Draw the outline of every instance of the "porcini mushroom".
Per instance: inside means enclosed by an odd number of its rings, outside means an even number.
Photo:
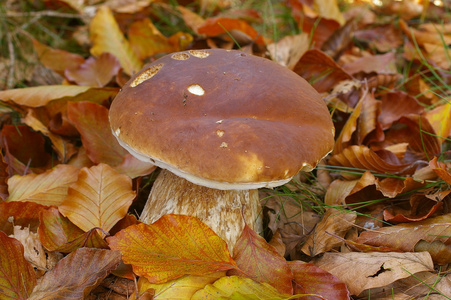
[[[209,226],[226,241],[230,251],[242,232],[245,222],[256,231],[261,231],[260,208],[257,189],[264,187],[276,187],[286,183],[301,170],[310,172],[321,159],[331,151],[334,141],[334,129],[328,109],[319,94],[303,79],[292,71],[269,60],[233,50],[212,49],[208,50],[193,50],[175,53],[163,57],[146,66],[127,83],[112,102],[109,115],[112,131],[122,146],[139,159],[153,163],[163,169],[155,182],[140,218],[143,222],[151,224],[163,215],[172,213],[196,216]],[[242,216],[243,206],[245,221]]]

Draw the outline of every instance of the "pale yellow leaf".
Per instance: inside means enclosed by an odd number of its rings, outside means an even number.
[[[6,201],[28,201],[37,203],[43,205],[52,206],[50,205],[58,206],[66,199],[68,191],[69,185],[76,181],[79,170],[78,168],[70,165],[59,164],[55,168],[38,175],[34,174],[30,174],[23,176],[16,175],[8,179],[8,185],[9,197]]]
[[[118,221],[124,217],[135,196],[135,192],[132,189],[132,184],[131,180],[128,176],[120,174],[106,164],[100,164],[90,168],[84,168],[80,171],[78,179],[69,189],[67,198],[59,207],[60,212],[80,228],[85,231],[98,227],[108,232]]]

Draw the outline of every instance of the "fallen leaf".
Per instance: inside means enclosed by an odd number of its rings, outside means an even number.
[[[296,35],[292,35],[286,36],[281,39],[275,43],[267,45],[267,49],[273,61],[275,61],[284,66],[288,67],[289,69],[293,69],[299,60],[302,56],[308,49],[308,34],[303,33]]]
[[[30,230],[35,232],[39,224],[39,212],[47,208],[48,207],[32,202],[0,202],[0,230],[9,235],[13,233],[13,229],[14,225],[18,225],[29,228]]]
[[[50,251],[56,251],[64,253],[70,253],[81,247],[98,248],[108,249],[108,245],[96,230],[85,232],[76,226],[66,218],[59,213],[58,209],[54,207],[51,207],[45,210],[41,210],[39,216],[40,223],[38,229],[38,233],[43,246]]]
[[[169,299],[190,300],[193,295],[199,290],[203,289],[206,285],[214,282],[225,275],[225,271],[221,271],[200,276],[188,275],[160,284],[152,284],[144,277],[140,277],[138,281],[138,295],[140,296],[150,289],[153,290],[153,296],[152,300]]]
[[[320,258],[313,262],[316,266],[332,274],[346,284],[349,290],[352,295],[359,295],[362,291],[367,289],[385,286],[397,280],[411,276],[413,274],[424,271],[432,271],[434,268],[430,254],[428,252],[412,253],[400,253],[396,252],[378,253],[379,252],[363,253],[351,252],[349,253],[326,253]]]
[[[424,112],[424,107],[413,97],[406,93],[401,91],[397,91],[393,92],[384,93],[380,98],[381,104],[381,111],[378,117],[378,120],[384,130],[390,128],[394,122],[399,120],[401,117],[406,116],[412,114],[416,114],[418,115]]]
[[[41,43],[35,39],[32,38],[33,46],[36,52],[41,63],[46,67],[62,75],[63,75],[65,70],[70,69],[68,70],[75,69],[79,66],[85,61],[83,57],[77,54],[58,49],[55,49]]]
[[[270,285],[265,283],[258,283],[249,278],[234,276],[227,276],[221,278],[213,283],[198,291],[192,296],[192,300],[210,300],[222,299],[227,300],[238,299],[249,300],[253,299],[266,300],[277,300],[294,299],[298,297],[280,293]]]
[[[37,234],[36,232],[31,232],[29,228],[16,225],[14,228],[13,234],[9,236],[17,239],[21,243],[24,248],[24,256],[27,261],[32,264],[33,267],[42,270],[46,270],[47,261],[46,254]]]
[[[9,177],[8,166],[6,163],[2,152],[0,152],[0,199],[4,201],[8,198],[9,195],[8,190],[7,181]]]
[[[29,299],[28,297],[36,284],[36,276],[32,266],[24,259],[24,248],[20,242],[13,238],[9,238],[4,232],[0,231],[0,298],[6,300],[22,300]]]
[[[414,252],[422,252],[426,251],[430,253],[431,257],[435,264],[444,265],[451,263],[451,245],[447,245],[440,241],[429,242],[421,240],[415,245]]]
[[[293,276],[287,262],[282,256],[277,253],[276,249],[269,244],[246,224],[240,237],[234,247],[234,254],[233,258],[240,269],[240,272],[232,270],[229,275],[240,275],[241,270],[249,277],[258,282],[267,283],[276,288],[279,292],[287,294],[293,294],[293,289],[292,284]]]
[[[141,62],[133,51],[129,43],[125,38],[118,25],[110,9],[106,6],[100,6],[94,18],[91,20],[89,29],[90,33],[90,38],[93,45],[90,50],[92,55],[97,57],[104,53],[110,53],[118,59],[125,72],[129,75],[135,74],[143,67]]]
[[[31,168],[45,168],[51,160],[51,155],[45,150],[45,138],[39,133],[34,131],[29,127],[25,125],[11,125],[5,124],[1,130],[0,141],[0,148],[7,149],[5,156],[6,161],[11,170],[12,166],[8,159],[8,155],[14,156],[26,169]],[[26,173],[18,173],[22,175]],[[10,175],[14,174],[12,171]]]
[[[69,85],[50,85],[48,86],[42,86],[22,88],[0,91],[0,99],[6,101],[11,101],[21,106],[36,107],[45,106],[51,101],[70,98],[72,102],[80,99],[89,99],[93,102],[100,102],[113,97],[117,94],[118,88],[96,88],[83,86]]]
[[[196,275],[200,276],[215,272],[238,268],[228,251],[226,243],[220,238],[207,226],[195,217],[180,215],[165,215],[151,225],[143,224],[133,225],[119,232],[113,237],[108,238],[108,243],[112,249],[121,251],[124,262],[132,265],[134,272],[139,276],[144,276],[152,283],[163,283],[180,277],[184,275]]]
[[[446,164],[437,160],[439,159],[436,157],[434,157],[429,163],[430,168],[442,179],[447,183],[451,185],[451,173],[449,172]]]
[[[392,74],[397,73],[396,65],[395,56],[393,52],[387,52],[389,53],[378,55],[364,56],[344,65],[343,68],[345,71],[352,75],[361,72],[368,74],[375,72],[381,74]]]
[[[351,80],[352,76],[347,73],[329,56],[317,49],[313,49],[307,51],[293,68],[293,71],[301,76],[305,79],[319,92],[327,92],[333,88],[338,83],[344,80]]]
[[[120,68],[120,65],[116,57],[109,53],[102,53],[96,58],[92,57],[88,58],[85,62],[81,64],[76,68],[71,69],[67,69],[64,74],[69,80],[74,82],[81,86],[85,86],[100,87],[106,86],[111,80],[118,72]]]
[[[361,30],[354,32],[354,36],[357,40],[366,42],[371,47],[376,49],[380,52],[387,52],[391,50],[399,47],[403,44],[401,31],[392,23],[388,23],[390,24],[386,24]]]
[[[357,242],[374,246],[382,246],[389,247],[403,251],[413,251],[415,246],[420,240],[424,240],[428,242],[432,242],[436,240],[440,241],[446,244],[450,244],[451,240],[451,214],[445,214],[445,215],[429,218],[425,220],[411,223],[404,223],[393,226],[386,227],[364,232],[358,237]]]
[[[33,291],[28,299],[30,300],[47,299],[83,299],[113,270],[117,267],[120,261],[120,253],[116,251],[88,248],[80,248],[59,261],[57,265],[43,276],[38,285],[34,287]]]
[[[263,45],[265,42],[264,38],[252,27],[244,20],[228,18],[218,17],[213,18],[208,18],[202,26],[198,27],[198,33],[213,37],[222,34],[229,34],[233,36],[235,35],[235,32],[239,32],[240,34],[238,39],[242,41],[246,44],[253,42]]]
[[[441,144],[444,142],[446,138],[451,136],[451,103],[446,103],[446,104],[438,106],[432,110],[431,110],[426,113],[426,117],[437,135]]]
[[[38,175],[34,174],[30,174],[23,176],[15,175],[8,180],[9,190],[10,195],[7,201],[9,202],[16,201],[28,201],[37,203],[43,205],[52,206],[50,205],[58,206],[66,199],[68,191],[69,185],[76,182],[79,169],[70,165],[58,164],[55,168]]]
[[[108,117],[108,109],[101,105],[84,101],[83,102],[69,103],[67,107],[69,120],[71,121],[80,133],[83,145],[89,157],[95,164],[104,163],[115,166],[121,163],[128,152],[121,146],[113,135],[110,128]]]
[[[332,208],[328,208],[323,216],[323,218],[317,225],[313,231],[308,237],[301,249],[304,253],[312,257],[330,250],[344,243],[333,235],[344,237],[347,232],[353,225],[357,216],[356,213],[349,212]]]
[[[306,263],[301,261],[290,261],[288,263],[294,275],[294,280],[293,284],[294,288],[294,294],[318,294],[326,299],[343,300],[349,299],[349,292],[345,284],[336,277],[329,273],[310,263]],[[299,299],[308,300],[316,300],[319,298],[315,296],[306,296]]]
[[[132,189],[132,183],[130,177],[118,173],[108,165],[104,164],[100,164],[90,168],[83,168],[79,173],[77,181],[69,187],[68,195],[64,202],[59,206],[59,211],[81,229],[85,231],[98,227],[107,232],[121,219],[126,215],[127,211],[135,196],[135,192]]]

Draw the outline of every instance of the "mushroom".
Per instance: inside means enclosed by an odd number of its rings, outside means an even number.
[[[167,55],[146,66],[129,80],[113,101],[109,115],[112,130],[121,145],[137,158],[158,165],[162,170],[155,182],[140,218],[143,222],[151,224],[167,213],[196,216],[210,227],[227,242],[230,252],[246,224],[259,233],[262,229],[260,207],[257,189],[264,187],[271,188],[285,184],[300,171],[311,171],[321,159],[331,151],[334,143],[334,128],[326,105],[318,93],[302,78],[290,70],[269,60],[234,50],[209,49],[184,51]]]

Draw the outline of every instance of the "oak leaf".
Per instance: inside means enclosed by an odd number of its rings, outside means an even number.
[[[100,164],[90,168],[83,168],[79,173],[78,179],[74,184],[69,187],[68,194],[65,200],[59,207],[59,211],[81,229],[85,231],[98,227],[107,232],[121,219],[126,215],[127,211],[135,196],[135,193],[132,189],[132,183],[130,177],[118,173],[108,165],[104,164]]]
[[[36,275],[31,265],[24,259],[24,248],[20,242],[13,238],[8,237],[4,232],[0,231],[0,298],[6,300],[14,300],[18,299],[23,300],[27,299],[36,284]]]
[[[218,271],[222,271],[239,268],[228,252],[226,243],[207,226],[198,219],[194,217],[182,215],[165,215],[151,225],[144,224],[132,225],[121,231],[112,237],[108,238],[108,243],[112,249],[121,251],[124,263],[131,264],[135,273],[139,276],[145,276],[152,283],[163,283],[180,277],[184,275],[196,275],[200,276]]]

